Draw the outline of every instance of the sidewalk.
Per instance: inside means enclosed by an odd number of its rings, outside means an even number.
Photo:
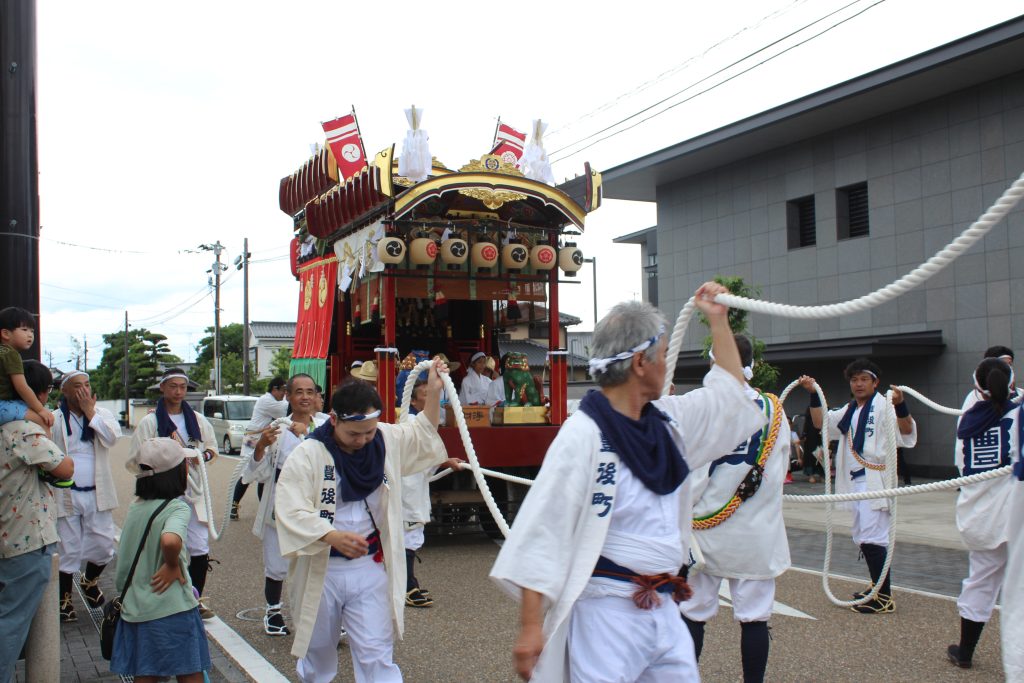
[[[76,622],[61,624],[61,645],[60,649],[61,667],[61,683],[119,683],[123,681],[132,681],[131,677],[122,677],[110,672],[108,662],[101,657],[98,624],[102,617],[102,608],[90,611],[77,587],[76,579],[73,601],[78,618]],[[211,682],[245,683],[247,679],[211,640],[209,644],[212,668],[208,673]],[[100,577],[100,585],[108,600],[115,595],[114,581],[116,558]],[[25,663],[19,660],[15,676],[16,683],[28,683],[25,674]]]

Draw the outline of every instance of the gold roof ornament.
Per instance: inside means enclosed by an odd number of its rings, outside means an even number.
[[[490,173],[501,174],[519,177],[524,177],[524,174],[513,165],[506,162],[498,155],[487,154],[481,157],[477,160],[473,160],[459,169],[459,173]]]
[[[519,201],[527,199],[527,195],[517,192],[505,190],[493,190],[485,188],[465,188],[458,190],[460,194],[476,199],[482,202],[487,209],[496,210],[508,202]]]

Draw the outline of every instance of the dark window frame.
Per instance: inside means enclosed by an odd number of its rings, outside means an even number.
[[[786,201],[787,249],[792,250],[816,245],[816,216],[815,195],[805,196]]]
[[[867,181],[836,188],[837,240],[844,240],[870,236],[869,203],[869,190]]]

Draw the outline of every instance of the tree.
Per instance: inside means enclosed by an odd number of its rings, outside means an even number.
[[[286,379],[290,377],[290,365],[292,357],[292,347],[279,347],[275,352],[270,362],[270,370],[272,375],[282,377]]]
[[[170,353],[170,349],[166,341],[167,337],[143,328],[128,330],[129,398],[145,398],[147,387],[154,383],[160,371],[160,366],[181,362],[180,358]],[[91,384],[100,399],[116,399],[124,397],[123,384],[123,370],[125,334],[123,329],[113,333],[103,335],[104,347],[100,362],[97,367],[91,374]]]
[[[247,356],[243,351],[243,324],[233,323],[222,327],[220,336],[221,346],[221,385],[225,393],[240,393],[243,382],[243,358]],[[211,378],[213,367],[214,328],[212,326],[205,329],[207,336],[201,339],[196,348],[196,365],[190,373],[191,379],[205,389],[214,389],[214,382]],[[250,362],[250,377],[255,376],[255,368]]]
[[[771,391],[776,385],[780,372],[779,368],[764,361],[763,357],[765,346],[764,342],[758,339],[748,332],[747,328],[749,315],[748,311],[736,308],[730,308],[728,312],[728,320],[730,328],[735,334],[744,334],[752,341],[754,363],[753,370],[753,378],[749,381],[750,385],[763,391]],[[760,287],[747,285],[742,277],[733,277],[715,276],[714,281],[725,286],[731,294],[746,298],[758,298],[761,293]],[[708,358],[712,343],[712,339],[710,335],[704,339],[703,357]],[[702,323],[708,324],[707,318],[700,313],[699,317]]]

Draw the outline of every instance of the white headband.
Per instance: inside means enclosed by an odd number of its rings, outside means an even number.
[[[358,413],[354,414],[346,414],[339,416],[338,420],[345,421],[364,421],[379,418],[381,414],[381,410],[376,410],[370,413],[362,414]]]
[[[470,359],[470,365],[478,359],[486,356],[486,354],[480,351],[477,351],[479,352],[474,353]]]
[[[160,383],[159,381],[160,386],[167,381],[180,378],[185,380],[187,385],[189,381],[188,377],[183,373],[176,373],[174,374],[167,375],[161,378]]]
[[[744,366],[742,369],[742,373],[745,379],[749,381],[753,378],[753,374],[752,365],[750,366]],[[712,349],[708,349],[709,357],[712,362],[716,362],[716,360]]]
[[[75,377],[80,376],[84,376],[89,379],[89,374],[82,371],[76,370],[70,372],[63,376],[60,383],[60,388],[63,389],[64,385],[70,380]]]
[[[597,374],[604,373],[611,364],[624,360],[630,359],[636,353],[645,351],[653,345],[665,332],[665,326],[661,325],[657,334],[624,352],[621,352],[613,356],[604,358],[593,358],[588,361],[588,368],[590,376],[595,378]]]

